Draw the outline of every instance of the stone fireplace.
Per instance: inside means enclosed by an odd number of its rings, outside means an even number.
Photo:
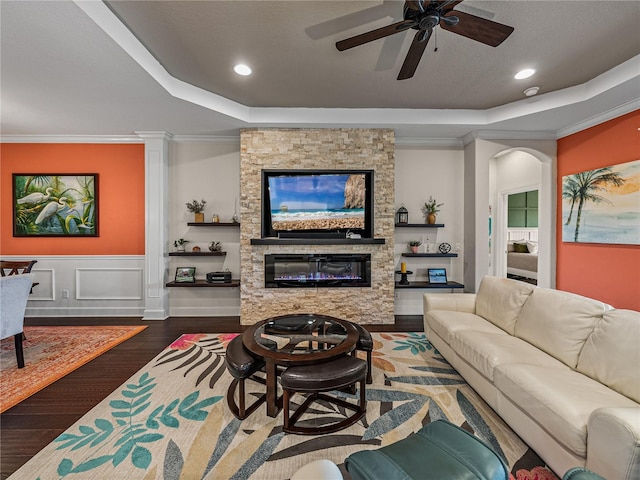
[[[375,324],[394,323],[394,131],[386,129],[246,129],[241,131],[241,324],[250,325],[268,317],[290,313],[314,313],[336,316],[359,323]],[[370,242],[345,239],[333,241],[325,239],[319,240],[277,241],[261,242],[261,182],[263,169],[315,169],[319,168],[340,170],[369,169],[374,171],[374,241]],[[352,286],[348,288],[326,288],[317,284],[290,288],[266,288],[265,256],[280,255],[312,256],[325,255],[369,256],[368,271],[370,286]]]

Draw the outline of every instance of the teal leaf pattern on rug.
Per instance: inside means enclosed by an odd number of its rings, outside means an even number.
[[[64,458],[60,461],[57,471],[60,477],[90,471],[110,461],[115,468],[129,458],[134,467],[145,470],[152,464],[153,456],[150,450],[143,445],[154,443],[164,438],[163,433],[153,433],[160,428],[160,424],[173,429],[180,428],[180,418],[190,421],[203,422],[209,413],[204,409],[218,402],[223,396],[213,396],[198,401],[201,392],[194,391],[182,399],[176,398],[167,405],[160,405],[151,411],[147,417],[138,419],[152,404],[153,389],[157,386],[154,378],[146,371],[139,378],[137,383],[127,383],[121,392],[122,398],[109,401],[111,413],[115,420],[115,424],[105,418],[99,418],[94,421],[95,428],[87,425],[78,425],[78,433],[63,433],[53,441],[61,443],[55,450],[67,449],[74,451],[85,447],[98,448],[114,436],[118,437],[114,444],[117,449],[112,455],[103,455],[83,461],[76,465],[69,458]]]
[[[418,355],[422,352],[423,353],[429,350],[435,350],[431,343],[427,340],[424,334],[417,333],[413,332],[409,332],[406,339],[402,340],[394,340],[397,346],[392,349],[395,351],[400,351],[409,349],[413,355]]]

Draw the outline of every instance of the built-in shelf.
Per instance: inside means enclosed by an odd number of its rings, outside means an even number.
[[[449,281],[446,284],[442,283],[443,284],[432,283],[425,281],[415,281],[408,284],[399,284],[399,282],[395,282],[395,288],[400,289],[460,289],[464,288],[464,285],[457,282]]]
[[[190,226],[196,226],[217,227],[240,227],[240,223],[238,222],[188,222],[187,225]]]
[[[337,238],[333,239],[329,238],[321,238],[317,239],[307,238],[288,238],[284,239],[276,238],[256,238],[250,240],[251,245],[348,245],[379,244],[385,244],[386,240],[383,238],[365,238],[357,239]]]
[[[227,252],[223,251],[211,252],[210,251],[206,252],[202,251],[198,252],[194,252],[190,251],[192,252],[171,252],[170,251],[169,256],[226,256]]]
[[[401,223],[396,223],[395,226],[397,228],[440,228],[444,227],[444,224],[432,224],[422,223],[418,224],[406,223],[407,224]]]
[[[173,281],[166,283],[166,287],[191,287],[218,288],[223,287],[232,288],[236,288],[240,286],[240,279],[234,279],[230,282],[208,282],[203,279],[196,279],[196,282],[177,282]]]
[[[439,253],[412,253],[406,252],[408,253],[402,253],[401,256],[406,257],[458,257],[458,253],[445,253],[447,254]]]

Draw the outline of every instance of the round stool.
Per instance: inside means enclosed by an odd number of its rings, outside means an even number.
[[[247,408],[245,402],[245,379],[251,379],[262,384],[265,384],[264,378],[254,377],[254,374],[265,366],[265,361],[261,358],[255,357],[244,347],[241,336],[236,336],[227,346],[225,357],[225,364],[229,372],[234,378],[228,389],[227,396],[227,402],[231,411],[236,418],[243,420],[256,410],[266,399],[266,393],[262,395],[253,403]],[[235,401],[235,391],[239,385],[238,404]]]
[[[341,430],[357,422],[366,412],[365,388],[367,369],[367,362],[350,355],[346,355],[325,362],[309,365],[289,367],[281,376],[281,384],[283,391],[284,423],[283,428],[284,432],[311,435],[329,433]],[[353,411],[352,415],[338,422],[318,427],[302,427],[295,424],[313,402],[320,399]],[[322,393],[334,390],[340,390],[356,384],[360,382],[359,403],[355,405],[339,398]],[[294,414],[290,416],[290,397],[297,392],[311,394],[297,409]]]

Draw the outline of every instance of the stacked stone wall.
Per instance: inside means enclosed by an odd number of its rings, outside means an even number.
[[[246,129],[241,131],[241,321],[242,325],[250,325],[268,317],[290,313],[316,313],[330,315],[365,324],[390,324],[394,322],[394,131],[387,129]],[[374,171],[374,238],[385,238],[385,244],[321,245],[251,245],[251,239],[261,238],[261,173],[263,169],[335,169],[339,170],[366,169]],[[372,287],[266,289],[264,285],[264,255],[275,253],[370,253],[372,257]]]

